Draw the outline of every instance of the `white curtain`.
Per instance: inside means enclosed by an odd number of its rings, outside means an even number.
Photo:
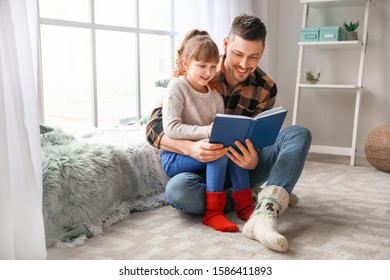
[[[259,0],[186,0],[182,1],[175,1],[176,19],[175,17],[176,29],[180,35],[180,42],[187,31],[194,28],[203,29],[208,31],[218,45],[221,49],[223,40],[227,35],[234,17],[242,13],[254,14],[253,3],[254,2]]]
[[[274,0],[180,0],[175,2],[175,25],[176,31],[180,34],[176,44],[176,50],[183,39],[185,33],[191,29],[195,28],[207,30],[218,46],[222,53],[223,40],[228,34],[233,18],[240,14],[245,13],[257,16],[266,24],[268,31],[275,30],[274,21],[273,19],[276,18],[277,5],[278,1]],[[267,72],[269,63],[269,55],[268,48],[271,41],[267,41],[267,46],[266,50],[261,61],[261,68]]]
[[[42,180],[39,126],[38,119],[36,89],[36,58],[37,54],[36,33],[37,23],[36,2],[29,0],[0,0],[0,226],[0,259],[46,259],[46,251],[43,218],[42,213]]]

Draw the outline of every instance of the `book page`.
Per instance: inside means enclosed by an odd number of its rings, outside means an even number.
[[[219,114],[215,114],[217,115],[215,116],[227,118],[240,119],[252,119],[251,117],[239,115],[225,114],[217,113]]]
[[[286,109],[285,109],[281,106],[277,107],[276,107],[263,112],[254,117],[256,119],[271,115],[281,112],[286,111]]]

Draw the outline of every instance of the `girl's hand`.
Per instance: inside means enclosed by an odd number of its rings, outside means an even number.
[[[186,155],[190,156],[202,162],[210,162],[215,160],[223,156],[227,153],[228,149],[229,148],[223,147],[223,144],[213,144],[208,142],[208,139],[204,139],[202,140],[196,141],[191,144],[188,151],[187,151]]]
[[[211,123],[208,128],[208,138],[210,138],[211,132],[213,127],[213,123]]]

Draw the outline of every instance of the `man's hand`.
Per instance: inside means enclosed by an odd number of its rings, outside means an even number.
[[[208,142],[208,139],[204,139],[202,140],[196,141],[189,145],[189,148],[186,154],[191,157],[197,159],[198,161],[205,162],[210,162],[220,158],[221,157],[227,153],[228,149],[221,144],[213,144]]]
[[[239,152],[234,149],[231,145],[228,149],[228,151],[227,155],[234,163],[242,168],[247,169],[253,169],[257,166],[259,159],[257,151],[254,148],[252,142],[248,139],[245,140],[245,141],[247,148],[241,143],[239,141],[235,141],[235,145],[239,148]]]

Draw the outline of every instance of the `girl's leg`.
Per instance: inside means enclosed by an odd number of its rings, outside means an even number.
[[[207,164],[199,161],[191,157],[164,151],[160,151],[160,158],[162,165],[164,171],[168,177],[172,177],[178,174],[185,172],[198,172],[206,168]]]
[[[249,175],[248,170],[242,168],[238,166],[233,162],[229,160],[228,166],[234,192],[233,191],[232,197],[234,201],[235,209],[239,218],[245,221],[249,219],[254,210],[254,201],[252,197],[252,192],[250,188],[249,181]]]
[[[227,166],[229,160],[227,156],[223,156],[223,157],[215,161],[207,163],[206,180],[206,191],[205,195],[206,201],[206,212],[203,218],[203,224],[209,226],[218,231],[229,232],[235,232],[239,230],[238,226],[228,220],[224,215],[223,211],[225,207],[226,203],[226,193],[224,190],[224,184]]]
[[[234,192],[250,188],[249,175],[248,169],[244,169],[240,167],[230,160],[229,160],[228,164],[228,168]]]
[[[224,156],[214,161],[207,163],[206,174],[206,191],[211,192],[220,192],[224,190],[225,176],[226,176],[227,168],[229,160],[227,156]]]

